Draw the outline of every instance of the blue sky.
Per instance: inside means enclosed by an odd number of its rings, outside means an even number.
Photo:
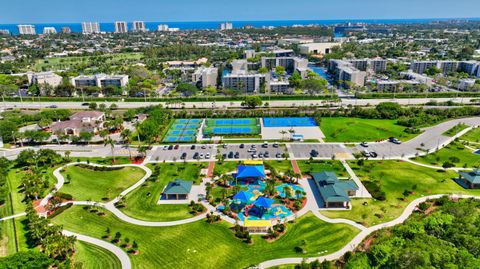
[[[342,0],[232,0],[177,0],[173,1],[155,0],[1,0],[1,10],[0,23],[28,23],[75,22],[87,21],[112,22],[116,20],[173,21],[214,21],[229,20],[233,21],[252,20],[289,20],[370,19],[435,18],[465,18],[480,17],[479,0]]]

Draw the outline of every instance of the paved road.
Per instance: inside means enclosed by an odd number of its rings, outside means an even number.
[[[71,232],[67,230],[63,230],[62,233],[67,236],[75,236],[78,240],[86,242],[100,247],[106,249],[115,255],[119,260],[121,264],[121,268],[124,269],[131,269],[132,267],[130,259],[128,255],[120,248],[112,244],[102,240],[88,236]]]
[[[343,98],[342,97],[341,102],[330,102],[323,100],[276,100],[268,101],[270,107],[312,106],[323,106],[327,104],[333,104],[339,106],[358,105],[356,106],[376,105],[383,102],[395,102],[404,105],[418,105],[425,104],[433,99],[439,102],[453,101],[457,103],[466,104],[477,98],[422,98],[400,99],[365,99]],[[30,102],[24,101],[23,103],[19,102],[7,102],[0,104],[0,108],[25,108],[36,109],[45,108],[52,105],[56,105],[59,108],[81,109],[87,108],[81,104],[84,102]],[[221,102],[184,102],[185,108],[225,109],[228,108],[237,108],[241,107],[241,101],[236,101],[232,102],[228,101],[223,101]],[[108,106],[113,103],[117,104],[119,108],[133,108],[144,107],[154,105],[161,105],[165,106],[166,102],[96,102],[99,103],[104,103]],[[173,108],[178,108],[181,106],[177,105],[169,107]]]

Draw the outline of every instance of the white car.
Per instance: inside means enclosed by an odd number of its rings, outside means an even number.
[[[210,153],[206,153],[205,155],[205,159],[210,159]]]
[[[168,145],[164,145],[163,148],[163,150],[167,150],[168,149]]]
[[[203,159],[204,158],[204,154],[202,153],[199,154],[199,159]]]

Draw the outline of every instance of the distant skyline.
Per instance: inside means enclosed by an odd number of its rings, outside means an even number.
[[[132,1],[122,0],[88,0],[76,1],[54,0],[24,0],[22,1],[4,1],[0,18],[0,24],[35,23],[69,23],[87,21],[107,22],[140,20],[153,22],[158,21],[178,22],[183,21],[209,21],[286,20],[379,19],[455,18],[479,18],[478,0],[347,0],[340,1],[310,0],[289,1],[285,0],[245,0],[239,1],[199,0],[179,0],[175,1],[153,0]]]

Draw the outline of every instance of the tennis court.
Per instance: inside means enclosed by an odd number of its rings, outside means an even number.
[[[206,125],[203,131],[205,135],[252,135],[259,134],[261,130],[258,119],[252,118],[245,118],[243,119],[210,119],[206,121]]]
[[[318,126],[314,119],[309,117],[284,117],[280,118],[263,118],[263,121],[264,127],[311,127]]]
[[[163,139],[164,142],[194,142],[196,139],[196,135],[201,125],[201,119],[178,119],[174,121],[174,122]]]

